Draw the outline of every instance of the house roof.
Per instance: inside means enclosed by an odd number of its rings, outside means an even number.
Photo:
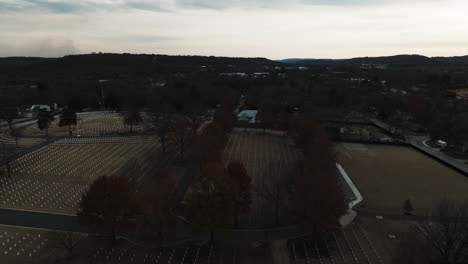
[[[256,122],[256,116],[258,112],[258,110],[244,110],[240,112],[239,113],[237,116],[239,121],[247,121],[252,124]]]

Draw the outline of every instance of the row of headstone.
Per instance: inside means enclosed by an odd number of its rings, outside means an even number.
[[[25,257],[28,259],[32,259],[38,255],[43,250],[49,240],[40,234],[27,232],[17,233],[19,232],[12,232],[4,231],[0,233],[0,258],[15,257]]]
[[[73,183],[68,183],[28,179],[8,178],[0,178],[0,200],[2,204],[0,206],[7,207],[34,209],[50,209],[60,211],[75,212],[83,194],[87,187],[86,185],[80,185]]]

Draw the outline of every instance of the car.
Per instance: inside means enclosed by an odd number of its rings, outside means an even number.
[[[443,148],[447,146],[447,143],[444,141],[439,139],[439,140],[436,141],[436,146],[441,147],[439,148]]]

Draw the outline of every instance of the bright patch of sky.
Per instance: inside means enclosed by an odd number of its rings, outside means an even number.
[[[0,0],[0,56],[59,56],[82,53],[101,52],[231,56],[242,57],[266,57],[271,59],[292,58],[345,58],[363,56],[377,56],[401,54],[420,54],[430,56],[468,55],[468,15],[468,0],[414,0],[410,1],[396,0],[294,0],[290,1],[270,0],[56,0]]]

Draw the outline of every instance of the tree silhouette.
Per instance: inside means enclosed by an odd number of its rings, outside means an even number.
[[[150,114],[150,120],[155,130],[155,132],[158,137],[161,144],[163,153],[166,151],[166,145],[169,139],[170,133],[173,127],[173,122],[174,120],[172,112],[168,107],[154,107]]]
[[[180,157],[180,161],[183,162],[184,160],[184,156],[186,149],[188,143],[192,135],[188,121],[183,117],[182,117],[175,120],[172,129],[170,136],[170,137],[174,143],[175,143],[179,150]]]
[[[403,207],[404,213],[410,215],[414,209],[412,204],[410,200],[411,199],[408,199],[404,201]]]
[[[338,181],[338,172],[335,166],[335,162],[333,148],[331,142],[323,129],[315,122],[300,118],[293,121],[290,132],[295,140],[297,146],[303,150],[304,155],[304,159],[298,162],[292,173],[292,200],[293,210],[302,221],[305,227],[317,234],[328,231],[339,226],[339,218],[345,214],[347,210],[347,202],[344,194]]]
[[[252,202],[252,178],[248,175],[246,170],[242,163],[235,161],[230,163],[227,167],[227,171],[229,176],[232,180],[233,186],[232,193],[233,191],[233,217],[234,227],[238,228],[239,224],[239,216],[240,212],[244,212],[248,211]]]
[[[226,174],[225,166],[220,162],[209,162],[201,165],[197,178],[187,198],[187,214],[190,220],[200,225],[207,227],[210,231],[210,243],[214,243],[214,228],[225,225],[232,218],[232,182]]]
[[[11,162],[13,161],[14,153],[15,155],[14,149],[11,145],[4,143],[6,142],[1,142],[0,159],[0,164],[5,165],[7,170],[7,174],[11,179]],[[2,173],[3,175],[3,170]]]
[[[466,252],[468,249],[468,222],[466,221],[468,218],[468,203],[460,204],[447,199],[443,199],[437,203],[433,211],[430,212],[426,218],[418,224],[424,237],[423,241],[428,243],[430,247],[432,255],[434,261],[439,261],[433,263],[447,263],[451,264],[460,263],[465,263],[468,259]]]
[[[17,118],[17,112],[15,108],[13,107],[3,106],[3,103],[1,108],[0,106],[0,120],[5,120],[7,123],[11,132],[13,129],[13,120],[16,116]]]
[[[277,121],[277,125],[279,129],[283,131],[283,135],[286,136],[287,134],[288,129],[290,124],[291,119],[291,115],[290,114],[286,112],[281,112],[283,113],[280,113]]]
[[[59,127],[68,126],[69,135],[72,136],[71,125],[76,125],[77,123],[77,115],[75,111],[71,109],[67,109],[63,111],[63,112],[60,116]]]
[[[67,250],[67,259],[69,260],[73,258],[73,253],[75,249],[87,236],[86,235],[81,233],[67,232],[59,232],[55,233],[55,239],[58,243],[57,247],[63,248]]]
[[[288,168],[283,164],[281,164],[276,161],[268,164],[268,165],[265,171],[265,176],[268,180],[264,182],[256,191],[267,203],[273,205],[275,212],[275,224],[278,225],[280,224],[280,210],[287,205],[288,200],[289,200],[291,184],[288,176]]]
[[[203,109],[199,104],[191,103],[184,110],[184,115],[186,116],[189,125],[192,130],[192,135],[196,135],[198,128],[203,124],[204,118],[203,113]]]
[[[262,108],[257,114],[256,118],[257,126],[262,129],[263,129],[263,133],[265,133],[266,128],[271,128],[274,122],[274,118],[275,120],[273,113],[266,107],[264,108]]]
[[[133,126],[143,122],[143,120],[138,109],[132,107],[123,113],[124,121],[125,124],[130,126],[130,133],[134,132],[133,131]]]
[[[234,113],[234,105],[232,101],[233,100],[226,100],[216,111],[213,120],[215,123],[224,129],[224,131],[231,131],[237,119],[237,118]]]
[[[176,185],[175,181],[170,176],[167,172],[163,172],[155,179],[145,184],[139,192],[139,202],[143,208],[143,212],[145,223],[150,223],[150,234],[154,234],[158,236],[161,243],[164,242],[165,235],[174,225],[175,219],[175,215],[173,211],[176,205],[175,195]],[[142,232],[148,233],[146,229]]]
[[[54,118],[53,114],[48,111],[44,110],[41,110],[38,115],[38,122],[37,120],[38,127],[40,130],[44,130],[45,128],[46,133],[46,137],[48,137],[49,136],[48,131],[50,125]]]
[[[344,194],[338,182],[337,175],[338,171],[328,171],[322,167],[315,164],[313,160],[308,160],[307,158],[297,163],[296,167],[293,171],[292,178],[293,184],[291,200],[293,211],[305,228],[311,231],[315,234],[318,234],[332,230],[340,226],[339,221],[340,217],[346,213],[347,209],[347,202]]]
[[[139,213],[139,209],[137,205],[134,185],[127,177],[109,176],[104,176],[97,179],[92,183],[87,191],[83,194],[82,199],[79,204],[79,208],[77,213],[80,224],[93,228],[100,234],[111,237],[113,242],[115,242],[117,231],[122,228],[128,228],[134,223],[136,218]]]
[[[202,134],[195,136],[193,143],[193,148],[196,158],[201,162],[221,161],[222,153],[227,142],[227,137],[223,129],[214,123],[209,123],[211,124],[207,125]]]

